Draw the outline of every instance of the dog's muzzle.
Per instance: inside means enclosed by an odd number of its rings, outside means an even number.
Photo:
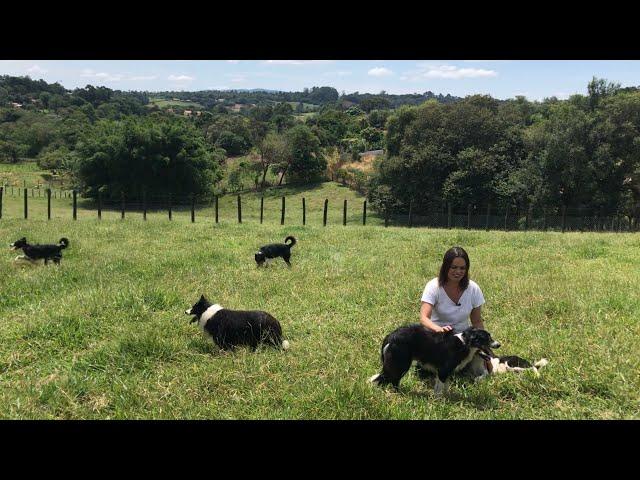
[[[186,313],[184,314],[191,315],[191,309],[189,309],[184,312]]]
[[[16,250],[18,249],[13,243],[9,245],[10,249],[12,250]]]

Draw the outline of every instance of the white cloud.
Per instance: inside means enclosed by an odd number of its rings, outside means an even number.
[[[33,65],[33,66],[27,69],[27,72],[35,74],[43,74],[48,72],[48,70],[44,69],[38,65]]]
[[[111,74],[104,72],[96,72],[91,69],[83,69],[80,77],[92,78],[103,81],[107,82],[114,81],[119,81],[123,79],[124,75],[120,74]]]
[[[134,76],[129,78],[129,80],[136,81],[140,81],[153,80],[157,79],[157,76],[153,75],[151,76]]]
[[[316,65],[332,63],[334,61],[328,60],[267,60],[260,63],[267,65],[294,65],[298,66],[305,65]]]
[[[373,68],[368,71],[368,75],[377,77],[388,76],[393,75],[393,72],[391,70],[384,67],[375,67],[377,68]]]
[[[190,82],[194,80],[196,78],[185,75],[175,75],[171,74],[173,75],[169,75],[168,80],[174,82]]]
[[[499,74],[496,71],[492,70],[473,68],[460,68],[456,66],[448,65],[441,65],[435,66],[427,65],[419,67],[424,71],[418,74],[418,78],[445,79],[453,79],[455,80],[467,78],[486,78],[495,77]],[[414,79],[415,75],[411,78]]]

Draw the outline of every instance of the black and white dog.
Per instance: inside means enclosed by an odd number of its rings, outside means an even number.
[[[10,244],[11,249],[14,250],[22,249],[24,255],[16,256],[16,261],[21,259],[29,261],[33,263],[43,258],[45,266],[51,258],[55,264],[59,264],[62,257],[62,250],[68,247],[70,241],[66,238],[61,238],[58,244],[36,244],[32,245],[28,243],[26,237],[24,237]]]
[[[448,386],[447,381],[451,374],[464,368],[474,357],[479,350],[493,357],[491,349],[500,347],[500,343],[492,339],[490,334],[484,330],[472,328],[456,334],[451,331],[443,333],[436,333],[429,330],[420,324],[414,324],[398,328],[384,338],[381,349],[382,372],[371,377],[369,381],[379,385],[392,384],[397,391],[401,379],[410,368],[414,360],[423,368],[436,373],[435,390],[436,395],[440,395],[445,392]]]
[[[278,244],[271,244],[260,247],[258,251],[255,254],[255,260],[258,267],[266,263],[270,260],[281,256],[290,268],[290,258],[291,254],[290,250],[297,242],[295,238],[291,236],[286,236],[284,243]],[[290,244],[286,242],[291,241]]]
[[[255,350],[260,343],[269,344],[287,350],[290,342],[282,339],[282,329],[280,323],[273,316],[263,311],[239,311],[226,309],[217,304],[212,304],[202,295],[198,302],[184,313],[188,315],[194,315],[191,323],[197,321],[203,332],[215,342],[220,348],[233,350],[237,346],[247,345]]]
[[[485,352],[480,352],[480,355],[491,362],[491,370],[489,374],[494,375],[512,371],[519,372],[530,370],[538,377],[540,376],[539,369],[547,365],[548,364],[548,360],[544,358],[532,364],[530,361],[518,356],[503,356],[497,357],[490,355]]]

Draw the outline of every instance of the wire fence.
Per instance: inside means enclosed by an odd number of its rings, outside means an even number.
[[[318,205],[317,198],[312,208],[305,197],[257,197],[253,195],[225,195],[204,199],[191,195],[160,194],[148,195],[143,192],[134,196],[123,194],[118,198],[102,198],[102,194],[95,198],[81,198],[77,192],[72,190],[36,189],[0,186],[0,218],[58,218],[70,215],[76,221],[80,213],[82,218],[93,217],[100,219],[107,213],[110,218],[138,216],[146,220],[148,215],[163,216],[169,221],[173,220],[176,213],[182,216],[189,215],[192,223],[202,219],[216,223],[233,221],[239,223],[248,222],[291,224],[320,224],[367,225],[368,220],[374,219],[373,224],[388,226],[525,231],[529,230],[634,232],[638,231],[640,222],[638,218],[616,212],[590,211],[562,206],[539,209],[520,210],[513,208],[494,208],[490,205],[468,205],[466,209],[445,204],[443,208],[426,211],[415,209],[410,205],[407,212],[373,212],[367,205],[367,200],[351,201],[326,198]]]

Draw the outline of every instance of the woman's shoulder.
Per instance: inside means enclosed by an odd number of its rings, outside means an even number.
[[[426,287],[427,288],[438,288],[439,286],[439,281],[438,277],[435,277],[433,278],[427,282]]]

